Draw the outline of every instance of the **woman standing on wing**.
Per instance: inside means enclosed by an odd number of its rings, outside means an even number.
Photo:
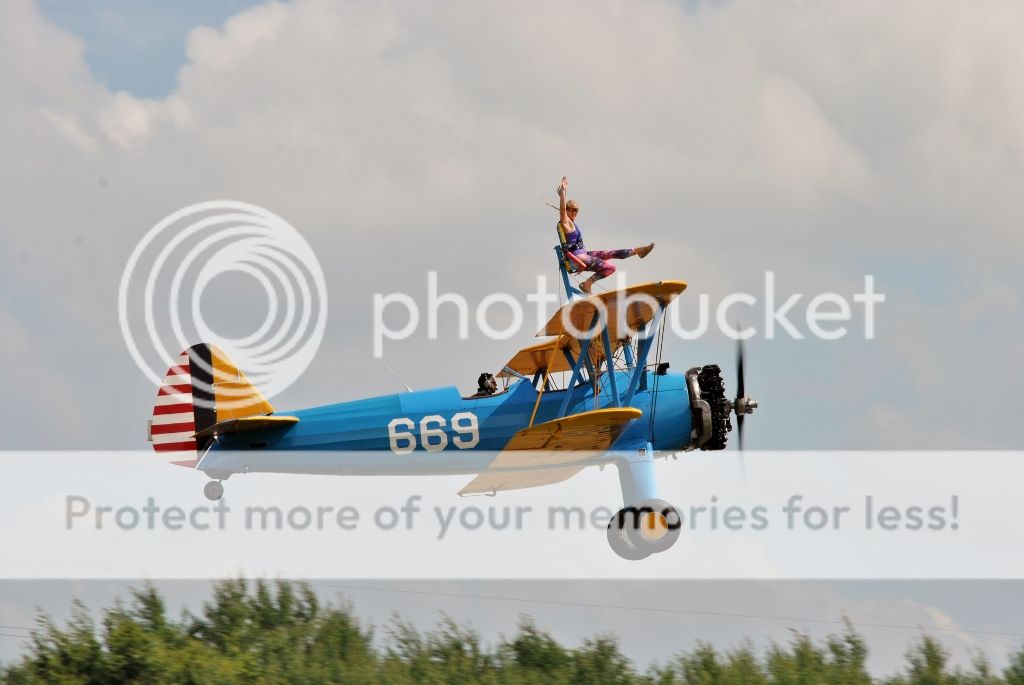
[[[556,191],[559,197],[560,220],[557,227],[563,251],[572,254],[585,265],[585,270],[595,272],[592,276],[580,284],[581,291],[589,295],[594,283],[613,274],[617,268],[606,260],[627,258],[634,255],[644,258],[654,249],[654,243],[639,247],[614,250],[585,250],[582,234],[576,222],[579,209],[578,203],[574,200],[565,200],[568,184],[567,177],[563,177]]]

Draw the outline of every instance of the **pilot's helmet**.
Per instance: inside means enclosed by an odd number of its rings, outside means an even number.
[[[497,384],[493,375],[489,373],[482,373],[478,378],[478,388],[480,392],[485,392],[489,394],[495,393],[497,389]]]

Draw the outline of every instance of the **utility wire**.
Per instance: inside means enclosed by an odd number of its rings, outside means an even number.
[[[660,607],[652,607],[557,600],[552,600],[460,593],[451,593],[388,588],[378,588],[309,582],[314,586],[327,587],[346,590],[396,593],[450,598],[527,603],[556,606],[618,610],[728,618],[765,620],[836,625],[843,625],[847,621],[832,619],[819,619],[788,616],[752,614]],[[929,627],[927,631],[1024,638],[1024,633],[937,627]],[[915,625],[848,621],[851,626],[858,627],[912,630],[924,630],[923,626]]]
[[[306,581],[309,586],[337,589],[348,591],[360,591],[483,601],[495,601],[578,608],[599,609],[725,618],[779,621],[828,625],[843,625],[847,623],[856,628],[875,628],[1019,638],[1024,638],[1024,633],[933,626],[926,629],[920,625],[851,621],[802,617],[662,607],[656,607],[515,597],[492,595],[374,587]],[[31,631],[31,627],[0,624],[0,628]],[[0,636],[28,639],[32,636],[0,632]]]

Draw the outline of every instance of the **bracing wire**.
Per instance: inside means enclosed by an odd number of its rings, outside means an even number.
[[[651,410],[649,420],[649,433],[652,444],[656,441],[654,433],[658,394],[658,388],[660,380],[660,375],[656,372],[662,361],[663,346],[665,327],[663,321],[659,321],[659,329],[657,333],[656,353],[655,358],[655,373],[654,382],[652,387]]]

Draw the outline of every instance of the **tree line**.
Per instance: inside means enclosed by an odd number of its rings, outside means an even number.
[[[902,672],[879,680],[866,670],[868,651],[865,642],[848,622],[841,631],[819,642],[797,632],[790,642],[759,651],[750,644],[724,651],[706,643],[641,672],[623,655],[614,636],[597,636],[584,640],[578,648],[565,647],[527,618],[521,622],[515,635],[488,647],[475,632],[447,618],[425,633],[397,617],[378,640],[372,627],[361,624],[350,605],[321,602],[308,584],[280,581],[276,583],[239,579],[218,582],[198,615],[185,612],[179,620],[168,617],[164,600],[152,585],[133,590],[130,600],[105,609],[97,622],[79,602],[74,605],[71,618],[63,627],[41,615],[22,659],[0,669],[0,681],[14,685],[44,683],[112,685],[134,683],[150,685],[259,683],[368,685],[372,684],[535,685],[874,685],[1024,685],[1024,648],[1010,656],[1008,667],[997,672],[980,653],[968,669],[952,666],[948,652],[934,639],[924,634],[908,647]]]

